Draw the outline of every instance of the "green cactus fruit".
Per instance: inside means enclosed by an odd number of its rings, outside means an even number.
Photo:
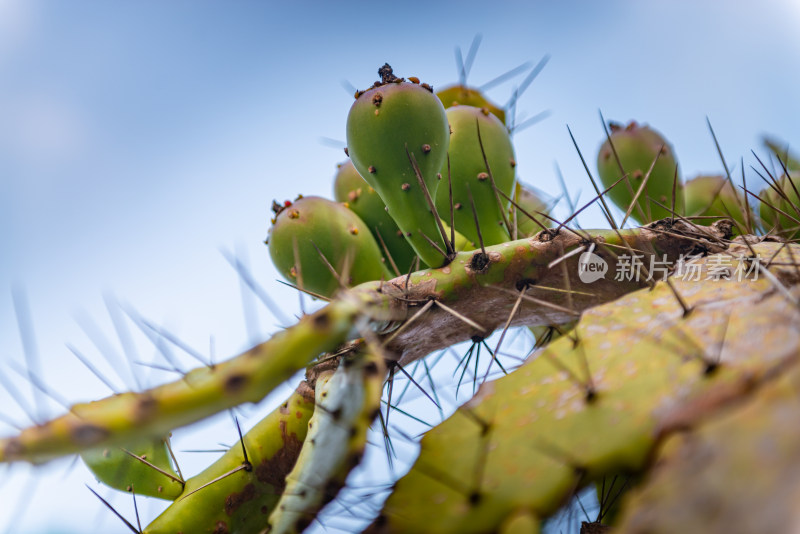
[[[378,71],[382,79],[365,92],[358,92],[356,100],[350,110],[347,121],[347,140],[349,156],[358,172],[378,193],[387,206],[388,211],[421,259],[430,266],[438,267],[450,262],[442,253],[449,252],[442,238],[437,219],[432,213],[425,192],[419,182],[412,161],[416,162],[430,199],[434,199],[439,182],[437,174],[446,160],[449,138],[449,130],[444,108],[427,84],[410,83],[394,76],[389,66],[385,65]]]
[[[796,153],[790,152],[788,144],[773,137],[766,136],[762,139],[764,144],[790,171],[795,170],[800,170],[800,156]]]
[[[273,209],[277,212],[268,239],[270,255],[275,266],[286,279],[303,288],[326,297],[331,296],[340,286],[340,281],[332,272],[320,255],[320,251],[339,276],[347,276],[346,285],[350,286],[373,280],[393,277],[385,267],[379,246],[363,221],[343,205],[323,198],[310,196],[297,199],[294,203],[287,202],[282,206],[275,203]]]
[[[509,241],[509,233],[504,224],[504,212],[509,204],[503,196],[495,193],[492,183],[507,196],[511,197],[515,173],[514,149],[507,130],[500,120],[486,110],[470,106],[455,106],[446,111],[451,130],[449,156],[449,169],[452,185],[455,227],[458,231],[475,243],[480,243],[471,206],[470,194],[474,201],[480,232],[485,246]],[[441,216],[447,220],[450,210],[450,195],[447,181],[448,165],[446,160],[440,171],[443,178],[436,197],[436,206]],[[485,154],[489,170],[484,159]]]
[[[776,189],[769,185],[758,195],[762,200],[759,207],[759,212],[766,231],[773,231],[773,233],[790,240],[800,236],[800,198],[797,194],[800,190],[800,178],[792,176],[791,178],[784,175],[777,180]]]
[[[515,188],[514,201],[517,206],[513,205],[509,206],[509,220],[513,225],[516,220],[517,234],[517,238],[529,237],[541,231],[543,226],[548,227],[552,226],[552,221],[540,214],[549,212],[549,207],[534,191],[517,183]],[[534,219],[530,219],[529,215],[534,217]]]
[[[415,260],[417,256],[392,217],[386,212],[386,205],[374,189],[366,183],[355,168],[352,161],[348,160],[338,166],[334,184],[334,196],[337,201],[344,203],[364,221],[378,242],[384,242],[390,258],[386,258],[390,264],[394,263],[400,272],[406,272]],[[385,257],[387,251],[382,250]]]
[[[464,85],[452,85],[440,90],[436,92],[436,96],[440,99],[445,108],[449,108],[461,105],[465,105],[480,108],[486,108],[491,113],[497,117],[501,122],[505,124],[505,111],[501,108],[489,100],[477,89],[468,87]]]
[[[687,181],[684,187],[685,211],[686,216],[713,216],[714,218],[693,219],[694,223],[708,226],[721,218],[732,218],[743,228],[748,228],[750,217],[744,215],[744,198],[731,185],[725,176],[705,176],[701,175]]]
[[[653,167],[645,188],[640,194],[631,212],[631,216],[641,224],[673,216],[671,212],[655,203],[671,208],[674,180],[678,164],[672,147],[661,134],[645,125],[641,126],[634,121],[624,127],[615,123],[610,123],[610,144],[608,138],[600,148],[597,160],[598,173],[603,184],[607,189],[624,175],[620,171],[620,164],[629,179],[623,180],[610,190],[608,195],[619,208],[627,212],[651,166]],[[675,213],[682,213],[684,204],[683,189],[678,175],[675,190]],[[620,158],[618,162],[613,152]]]
[[[81,453],[81,457],[98,480],[109,487],[123,491],[133,491],[137,494],[171,500],[179,496],[183,490],[183,486],[178,475],[173,469],[165,438],[164,439],[144,440],[124,448],[109,447],[89,450]],[[135,454],[141,461],[130,455]]]

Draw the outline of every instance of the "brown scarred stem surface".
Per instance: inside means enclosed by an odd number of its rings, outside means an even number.
[[[430,299],[435,299],[482,326],[484,330],[478,330],[438,306],[434,306],[419,319],[405,328],[389,345],[390,350],[399,355],[401,364],[407,364],[432,352],[476,336],[487,336],[505,324],[521,288],[527,284],[527,296],[555,305],[559,308],[524,300],[511,324],[532,326],[562,324],[576,319],[583,310],[612,300],[644,286],[647,275],[642,271],[640,282],[615,280],[619,255],[631,254],[625,243],[639,254],[646,269],[650,267],[650,258],[655,254],[659,262],[666,256],[668,262],[673,265],[680,256],[724,249],[721,239],[729,235],[730,225],[726,221],[704,229],[679,221],[671,223],[666,219],[635,230],[588,230],[583,238],[564,228],[555,236],[542,231],[533,237],[485,248],[489,261],[482,270],[476,269],[481,250],[460,253],[450,265],[413,274],[404,295],[405,277],[397,278],[380,286],[383,294],[404,299],[395,301],[393,305],[405,309],[408,318]],[[587,247],[596,243],[594,252],[608,263],[608,269],[605,278],[586,284],[578,276],[579,253],[555,265],[549,266],[554,260],[580,247]]]

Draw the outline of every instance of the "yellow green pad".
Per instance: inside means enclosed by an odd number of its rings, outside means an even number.
[[[796,532],[799,517],[797,505],[800,500],[800,427],[797,423],[800,404],[800,375],[796,366],[787,373],[780,373],[775,383],[766,384],[752,399],[733,407],[730,411],[706,423],[688,435],[681,435],[667,443],[665,452],[660,454],[653,472],[642,486],[633,491],[624,504],[624,515],[614,532],[660,534],[699,532],[707,534]]]
[[[794,302],[776,290],[773,282],[760,275],[759,280],[705,280],[726,259],[750,253],[744,245],[733,245],[726,254],[713,255],[698,262],[700,280],[672,278],[675,288],[692,310],[687,317],[667,284],[659,283],[653,291],[644,289],[585,312],[575,330],[534,355],[517,371],[481,387],[476,397],[422,439],[422,451],[410,473],[400,480],[369,532],[479,533],[496,531],[520,507],[543,519],[554,512],[578,489],[605,475],[642,470],[656,443],[658,429],[668,426],[669,417],[694,399],[743,383],[752,384],[800,351],[800,319]],[[773,272],[778,279],[797,280],[786,249],[778,254]],[[780,243],[764,243],[753,246],[765,261],[780,249]],[[746,396],[751,389],[744,387],[739,394]]]

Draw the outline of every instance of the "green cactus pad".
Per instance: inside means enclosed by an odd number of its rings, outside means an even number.
[[[275,266],[286,279],[302,288],[327,297],[339,289],[342,282],[348,287],[368,281],[394,277],[386,268],[378,245],[365,223],[354,213],[341,204],[319,197],[301,197],[294,202],[280,207],[270,231],[268,242],[270,255]],[[326,260],[338,274],[333,274]],[[343,281],[338,278],[347,276]]]
[[[719,534],[759,532],[776,534],[796,531],[799,519],[797,505],[800,494],[800,426],[797,421],[800,398],[800,375],[796,366],[787,372],[778,374],[774,383],[767,384],[750,399],[741,402],[719,417],[704,423],[690,434],[677,436],[666,443],[656,462],[655,468],[644,484],[633,491],[624,504],[624,514],[615,532],[649,534],[688,532]]]
[[[644,189],[639,196],[630,216],[641,223],[647,223],[674,215],[648,199],[652,199],[665,206],[671,207],[673,186],[677,165],[677,161],[672,147],[661,134],[645,125],[641,126],[632,121],[626,127],[611,123],[610,144],[607,139],[600,148],[597,160],[598,173],[604,186],[609,187],[623,176],[619,164],[628,176],[609,191],[608,195],[619,208],[625,212],[628,210],[648,171],[655,160],[655,164]],[[680,176],[678,174],[676,192],[675,212],[679,214],[683,212],[684,202]],[[619,163],[614,154],[614,150],[619,158]]]
[[[484,245],[491,245],[508,241],[509,233],[504,224],[504,212],[508,206],[507,200],[501,195],[496,194],[493,188],[492,177],[497,188],[507,196],[511,197],[515,173],[514,151],[508,131],[498,118],[484,110],[470,106],[458,106],[447,109],[447,116],[451,129],[449,156],[449,171],[452,183],[455,226],[458,231],[477,244],[479,239],[471,206],[470,192],[473,200]],[[448,164],[446,161],[440,171],[442,179],[436,198],[437,209],[443,218],[449,219],[450,207],[450,190],[447,182]],[[483,157],[484,153],[488,162],[488,169]]]
[[[369,532],[409,532],[462,533],[495,532],[511,513],[523,507],[542,519],[555,512],[577,489],[610,474],[639,471],[646,466],[659,439],[682,427],[684,412],[695,413],[694,402],[732,390],[742,396],[790,361],[794,362],[800,346],[797,311],[793,300],[775,289],[775,280],[797,281],[788,252],[775,243],[753,245],[763,262],[778,252],[771,275],[741,280],[708,279],[717,264],[749,256],[749,247],[740,244],[698,261],[700,280],[672,278],[672,285],[691,311],[687,315],[669,286],[663,282],[585,312],[574,331],[531,356],[519,370],[481,387],[477,396],[423,438],[421,454],[410,472],[400,480]]]
[[[123,448],[110,448],[94,449],[83,452],[80,456],[98,480],[108,486],[121,491],[134,491],[138,495],[142,495],[170,500],[174,500],[184,490],[180,478],[173,468],[165,438],[139,441]],[[131,456],[125,450],[146,461],[149,465]]]
[[[460,105],[470,106],[480,108],[484,108],[494,115],[505,125],[505,111],[485,97],[478,89],[472,88],[462,85],[452,85],[439,90],[435,93],[446,109]]]
[[[187,480],[184,493],[144,530],[144,534],[205,533],[235,532],[240,534],[257,533],[262,531],[286,484],[284,479],[295,465],[308,429],[308,423],[314,411],[314,392],[303,382],[287,401],[259,422],[220,458],[198,475]],[[246,451],[249,464],[245,464],[242,442]]]
[[[706,216],[710,218],[699,218],[693,219],[694,223],[708,226],[718,219],[710,217],[727,218],[732,218],[744,229],[752,225],[752,216],[745,217],[744,208],[744,196],[735,191],[725,176],[698,176],[686,182],[684,187],[685,211],[685,216]]]
[[[437,174],[445,161],[449,142],[449,131],[444,108],[428,85],[405,82],[391,73],[391,68],[385,65],[379,72],[383,79],[367,91],[358,93],[347,119],[347,135],[348,153],[359,174],[376,190],[386,205],[390,214],[419,256],[426,264],[437,267],[447,263],[446,257],[428,242],[430,238],[442,251],[447,252],[445,244],[441,237],[437,221],[431,211],[423,189],[420,185],[411,160],[416,162],[431,199],[435,199],[436,191],[439,184]]]

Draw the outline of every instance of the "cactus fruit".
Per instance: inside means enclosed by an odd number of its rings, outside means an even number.
[[[517,183],[514,190],[513,203],[509,208],[509,220],[516,223],[517,234],[517,238],[526,237],[530,237],[539,232],[544,228],[548,228],[552,226],[552,221],[543,215],[548,213],[549,209],[547,205],[532,189],[525,187],[521,184]]]
[[[684,185],[685,215],[690,217],[700,216],[692,220],[697,224],[709,225],[720,218],[732,218],[737,222],[740,228],[745,229],[752,226],[750,215],[745,213],[745,206],[744,197],[735,190],[724,176],[713,176],[701,175],[690,180]]]
[[[81,457],[98,480],[110,487],[124,491],[135,491],[135,494],[173,500],[185,489],[183,483],[173,467],[166,439],[142,440],[123,448],[110,448],[92,449],[81,453]]]
[[[765,230],[778,235],[786,239],[796,239],[800,234],[800,179],[783,175],[773,184],[769,185],[759,194],[760,202],[759,211]]]
[[[631,216],[640,223],[645,223],[668,217],[673,217],[672,209],[673,185],[675,185],[675,211],[678,215],[683,212],[684,200],[680,176],[676,176],[678,164],[672,147],[661,134],[645,125],[641,126],[634,121],[624,127],[615,123],[610,123],[610,136],[602,145],[598,153],[597,166],[600,178],[605,187],[610,187],[623,176],[620,166],[628,177],[620,182],[609,191],[608,195],[620,209],[626,212],[630,210]],[[650,173],[644,189],[637,195],[648,172]],[[656,202],[667,208],[660,207]]]
[[[488,110],[505,125],[505,111],[487,98],[477,89],[458,84],[445,87],[436,92],[436,96],[439,98],[446,109],[461,105],[465,105]]]
[[[343,286],[356,285],[367,281],[393,277],[384,266],[383,259],[378,245],[367,226],[358,216],[341,204],[319,197],[300,197],[294,202],[281,206],[276,203],[276,215],[268,237],[269,252],[275,266],[285,278],[303,289],[328,297]]]
[[[418,257],[393,219],[386,210],[386,205],[374,189],[358,174],[352,162],[348,160],[338,166],[334,184],[334,197],[338,202],[346,203],[347,207],[359,216],[369,229],[379,244],[385,244],[384,256],[390,265],[396,266],[399,272],[407,272],[409,268]]]
[[[295,465],[308,429],[308,423],[315,409],[314,391],[303,381],[288,400],[259,422],[220,458],[199,474],[187,480],[184,493],[144,530],[144,534],[171,534],[177,532],[208,533],[231,532],[248,533],[261,531],[286,485],[285,478]]]
[[[781,167],[784,166],[790,171],[800,171],[800,156],[790,151],[788,144],[771,137],[767,136],[762,139],[764,144],[782,163]]]
[[[439,183],[437,174],[445,162],[449,143],[449,130],[445,110],[428,85],[408,82],[394,76],[390,67],[386,64],[379,71],[382,80],[363,92],[359,92],[347,118],[347,142],[349,155],[357,171],[378,193],[387,206],[388,211],[421,259],[430,266],[439,267],[449,262],[447,255],[452,252],[443,239],[437,218],[430,209]]]
[[[508,241],[510,233],[505,225],[504,213],[508,205],[506,198],[511,196],[515,173],[514,150],[507,130],[500,120],[485,109],[460,105],[447,109],[447,117],[452,133],[450,137],[449,158],[440,170],[442,178],[436,198],[437,211],[446,219],[450,211],[450,190],[447,180],[448,173],[452,184],[452,197],[455,225],[457,230],[476,244],[482,240],[484,245],[491,245]],[[505,197],[495,192],[494,187],[501,191]],[[479,229],[474,223],[477,214]],[[475,215],[471,210],[474,201]]]

